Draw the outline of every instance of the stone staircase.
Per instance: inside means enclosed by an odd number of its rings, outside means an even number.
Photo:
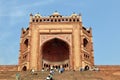
[[[1,71],[0,74],[0,80],[15,80],[15,76],[16,72],[12,71],[3,71],[5,72]]]
[[[120,71],[98,71],[100,72],[92,71],[85,71],[81,72],[77,71],[66,71],[61,74],[57,73],[59,72],[55,72],[55,74],[53,76],[54,80],[120,80]],[[40,72],[35,72],[35,74],[31,74],[31,73],[27,71],[25,72],[11,71],[8,71],[4,72],[0,72],[0,80],[16,80],[16,73],[19,73],[21,76],[21,80],[46,80],[44,79],[48,76],[49,72],[44,72],[38,71]]]

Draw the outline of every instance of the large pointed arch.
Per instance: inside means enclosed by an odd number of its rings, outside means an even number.
[[[42,56],[43,60],[45,60],[51,62],[61,62],[69,59],[69,54],[70,52],[68,43],[58,38],[55,38],[51,39],[45,42],[42,46]]]

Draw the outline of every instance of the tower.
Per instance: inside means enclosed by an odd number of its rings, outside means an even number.
[[[67,70],[73,69],[74,70],[78,70],[82,67],[87,67],[91,68],[94,64],[93,41],[92,43],[92,29],[90,28],[88,29],[83,26],[82,23],[81,15],[76,14],[74,13],[70,16],[63,16],[58,13],[59,12],[54,12],[52,15],[48,16],[41,16],[40,14],[36,14],[34,15],[30,14],[30,20],[29,27],[26,29],[23,28],[21,34],[20,41],[20,45],[19,64],[19,71],[23,70],[24,71],[32,69],[39,70],[41,70],[44,66],[44,68],[48,68],[52,66],[52,67],[57,68],[64,67],[66,71]]]

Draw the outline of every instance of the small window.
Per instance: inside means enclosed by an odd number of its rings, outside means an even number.
[[[49,21],[49,19],[46,20]]]
[[[53,22],[53,19],[51,19],[51,22]]]
[[[85,37],[83,40],[83,46],[86,47],[87,47],[88,43],[88,41]]]
[[[75,22],[75,19],[73,19],[73,22]]]
[[[55,21],[56,22],[57,22],[56,18]]]
[[[46,21],[46,19],[43,20]]]
[[[84,58],[86,56],[84,53]]]
[[[40,19],[40,22],[42,22],[42,19]]]
[[[33,19],[32,21],[34,22],[36,20]]]
[[[38,19],[35,21],[38,22]]]
[[[23,35],[25,32],[26,31],[23,31]]]
[[[68,67],[68,63],[66,66]]]
[[[27,67],[25,65],[22,69],[22,71],[27,71]]]
[[[68,19],[65,20],[68,21]]]
[[[89,55],[88,58],[89,60]]]
[[[27,38],[24,42],[25,48],[28,48],[28,40]]]
[[[62,20],[58,19],[58,23],[59,22]]]

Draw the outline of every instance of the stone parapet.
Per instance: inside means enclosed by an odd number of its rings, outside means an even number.
[[[0,65],[0,71],[18,71],[18,65]]]
[[[120,71],[120,65],[96,65],[96,67],[97,67],[101,70],[109,70]]]

